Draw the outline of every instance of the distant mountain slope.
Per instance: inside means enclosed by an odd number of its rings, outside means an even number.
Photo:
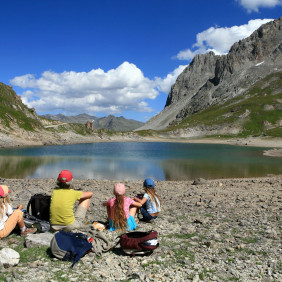
[[[160,130],[182,122],[186,118],[207,109],[212,106],[222,104],[229,100],[247,94],[249,89],[268,75],[277,73],[282,70],[282,16],[281,18],[263,25],[249,37],[234,44],[227,55],[217,56],[212,52],[202,55],[197,55],[186,69],[179,75],[168,96],[164,110],[150,120],[138,130],[148,130],[146,129]]]
[[[63,122],[72,123],[77,123],[84,124],[88,121],[93,121],[94,125],[94,129],[106,129],[116,131],[131,131],[136,129],[145,124],[142,122],[130,119],[126,119],[123,117],[116,117],[112,115],[106,116],[108,117],[97,118],[97,117],[86,114],[81,114],[74,116],[67,116],[60,114],[56,115],[52,115],[49,114],[41,116],[47,119],[56,120]]]
[[[180,123],[176,122],[174,126],[171,126],[161,132],[183,137],[193,137],[213,135],[245,137],[254,136],[261,136],[282,137],[282,71],[269,75],[252,86],[245,94],[228,100],[222,104],[214,105],[204,110],[187,117]]]
[[[39,117],[34,109],[30,109],[22,103],[21,97],[17,95],[11,87],[0,82],[0,131],[3,132],[12,132],[10,131],[18,132],[22,130],[34,131],[43,128],[42,124]]]

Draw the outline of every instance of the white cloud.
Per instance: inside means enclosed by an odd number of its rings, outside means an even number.
[[[260,11],[259,10],[259,8],[272,8],[276,6],[282,5],[282,1],[280,0],[237,0],[237,2],[246,9],[249,13],[253,11],[256,12]]]
[[[155,88],[156,82],[145,77],[140,69],[133,64],[125,62],[116,68],[105,72],[101,69],[94,69],[88,72],[82,72],[66,71],[62,73],[56,73],[52,71],[45,71],[38,80],[34,75],[30,74],[16,77],[10,81],[12,85],[27,89],[22,95],[22,99],[25,104],[30,107],[34,107],[38,113],[49,113],[57,111],[64,112],[70,114],[88,113],[92,114],[101,113],[113,114],[128,111],[147,112],[152,111],[145,99],[155,99],[159,93]]]
[[[193,44],[192,49],[188,49],[180,51],[177,55],[177,59],[182,60],[191,60],[194,56],[198,54],[203,54],[212,51],[217,55],[222,55],[227,53],[232,45],[236,42],[251,35],[252,33],[262,25],[272,20],[273,19],[258,19],[254,20],[250,20],[247,24],[239,26],[227,27],[211,27],[204,31],[197,34],[196,44]]]
[[[155,80],[157,84],[157,89],[165,93],[169,93],[171,87],[175,82],[180,73],[184,72],[182,71],[188,66],[186,65],[180,65],[180,66],[170,73],[164,78],[156,77]]]

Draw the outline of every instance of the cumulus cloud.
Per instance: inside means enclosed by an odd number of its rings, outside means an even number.
[[[145,99],[155,99],[159,93],[156,89],[156,82],[145,77],[140,69],[128,62],[124,62],[119,66],[106,72],[101,69],[94,69],[88,72],[82,72],[66,71],[62,73],[58,73],[51,71],[46,71],[38,78],[31,74],[16,77],[9,82],[13,85],[26,89],[22,94],[22,99],[25,104],[30,107],[34,107],[38,113],[51,113],[57,111],[64,112],[68,114],[90,113],[93,114],[99,113],[116,114],[126,111],[148,112],[152,111]]]
[[[250,20],[247,24],[239,26],[227,27],[211,27],[204,31],[197,34],[196,38],[196,42],[191,49],[182,50],[177,54],[176,58],[180,60],[191,60],[194,56],[198,54],[203,54],[212,51],[217,55],[222,55],[227,53],[232,45],[236,42],[251,35],[252,33],[262,25],[272,20],[273,19],[258,19],[254,20]]]
[[[170,73],[164,78],[156,77],[155,80],[157,84],[157,89],[162,92],[167,93],[169,93],[171,87],[175,82],[180,73],[184,72],[182,71],[188,66],[186,65],[180,65],[180,66]]]
[[[249,13],[255,11],[253,12],[258,12],[259,10],[259,8],[272,8],[276,6],[282,5],[282,1],[280,0],[237,0],[237,2],[249,12]]]

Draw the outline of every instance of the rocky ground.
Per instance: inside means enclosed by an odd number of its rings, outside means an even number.
[[[21,257],[18,265],[13,267],[0,266],[0,280],[15,281],[171,281],[282,281],[282,264],[281,241],[282,221],[281,217],[282,205],[282,176],[246,179],[231,179],[187,181],[172,182],[166,181],[156,182],[156,187],[162,200],[162,211],[160,217],[153,223],[139,223],[138,230],[149,230],[154,229],[158,231],[160,247],[150,256],[138,256],[132,257],[124,255],[118,246],[110,252],[104,253],[100,258],[93,254],[87,254],[72,270],[69,262],[60,261],[53,258],[48,247],[40,247],[24,248],[22,238],[14,234],[0,241],[1,248],[8,246],[18,251]],[[114,181],[77,180],[73,183],[77,189],[90,190],[94,192],[94,196],[88,217],[89,221],[106,221],[106,212],[101,203],[112,196]],[[34,179],[28,180],[0,179],[1,184],[8,184],[12,191],[11,197],[15,206],[21,202],[25,207],[31,195],[42,192],[50,194],[55,182],[51,179]],[[142,190],[142,181],[137,181],[125,182],[127,189],[127,195],[133,196]],[[112,241],[120,234],[118,232],[101,231]]]

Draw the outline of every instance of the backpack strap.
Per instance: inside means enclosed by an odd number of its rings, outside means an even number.
[[[31,200],[32,199],[30,199],[27,205],[27,213],[30,214],[29,209],[30,211]]]

